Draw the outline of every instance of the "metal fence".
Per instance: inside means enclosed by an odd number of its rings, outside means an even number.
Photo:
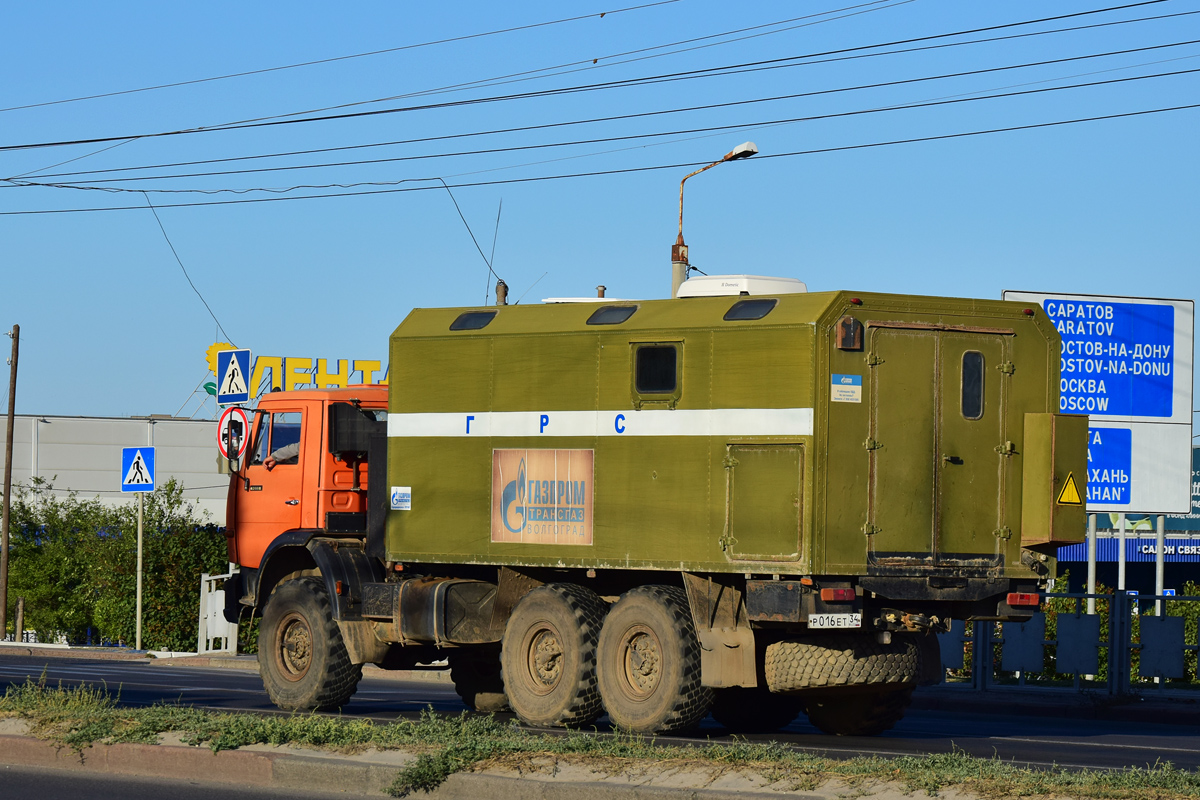
[[[1197,657],[1200,647],[1197,621],[1200,616],[1200,596],[1143,596],[1120,592],[1112,594],[1048,593],[1041,611],[1025,622],[952,622],[950,631],[939,635],[946,682],[982,691],[1004,687],[1049,688],[1097,691],[1117,696],[1143,691],[1200,693]]]

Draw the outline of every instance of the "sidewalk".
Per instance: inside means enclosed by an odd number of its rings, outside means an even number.
[[[383,796],[401,768],[416,759],[416,754],[402,751],[372,751],[351,755],[283,746],[257,745],[214,753],[207,747],[190,746],[169,735],[158,745],[136,744],[94,745],[81,753],[30,737],[25,722],[0,718],[0,763],[92,773],[164,777],[208,783],[338,792],[354,796]],[[754,772],[714,765],[710,768],[677,766],[650,762],[627,765],[616,774],[560,759],[545,758],[523,763],[518,771],[499,767],[454,774],[433,792],[413,795],[434,800],[614,800],[827,800],[868,795],[875,800],[911,800],[916,795],[904,792],[899,785],[881,784],[855,788],[835,779],[813,791],[793,791]]]

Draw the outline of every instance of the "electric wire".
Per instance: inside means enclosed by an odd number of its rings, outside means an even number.
[[[790,62],[807,58],[949,37],[1025,25],[1166,2],[1166,0],[1143,0],[1138,3],[1014,23],[1009,23],[964,31],[924,36],[876,45],[861,46],[798,56],[793,56],[735,65],[731,65],[576,86],[505,95],[406,108],[359,112],[304,119],[314,121],[360,117],[391,113],[406,113],[411,110],[424,110],[487,102],[498,102],[535,97],[554,96],[579,92],[647,85],[749,71],[739,68],[766,65],[785,66],[780,62]],[[288,119],[310,113],[320,113],[320,108],[307,111],[247,119],[191,129],[197,131],[240,129],[305,120]],[[361,101],[356,105],[384,102],[389,98],[380,98],[375,100]]]
[[[218,81],[331,63],[481,38],[594,18],[600,19],[606,16],[676,3],[681,0],[659,0],[655,2],[530,24],[371,51],[303,62],[183,81],[42,102],[4,108],[0,108],[1,113],[125,95]]]
[[[647,112],[642,114],[622,115],[468,132],[381,142],[367,143],[213,159],[206,159],[68,173],[53,173],[39,177],[69,177],[77,175],[97,175],[149,169],[163,169],[175,167],[237,162],[241,161],[347,151],[482,136],[522,132],[598,122],[605,122],[650,115],[655,112]],[[839,57],[807,62],[797,66],[890,55],[984,43],[1133,23],[1200,14],[1200,10],[1089,25],[1067,27],[1048,30],[934,45]]]
[[[1200,108],[1200,103],[1195,103],[1133,111],[1003,127],[812,149],[773,154],[759,154],[753,161],[795,157],[964,138],[1144,116],[1190,110]],[[160,208],[176,208],[248,204],[363,196],[421,191],[442,188],[438,186],[403,187],[399,184],[414,182],[429,182],[438,178],[412,178],[391,182],[391,187],[357,191],[295,196],[282,196],[225,200],[200,200],[180,203],[160,204]],[[533,176],[448,184],[453,189],[632,174],[671,169],[693,168],[709,162],[695,161],[564,174]],[[140,210],[143,206],[110,206],[82,208],[0,211],[0,216],[19,216]]]
[[[916,0],[873,0],[869,2],[768,23],[598,57],[428,89],[366,100],[357,101],[258,118],[249,121],[284,118],[416,97],[424,97],[544,79],[594,69],[611,67],[749,40],[893,8],[910,3]],[[776,29],[689,47],[683,45],[784,25],[817,17],[829,17]],[[666,52],[647,55],[640,54],[677,47]],[[828,16],[842,12],[851,12],[836,16]]]
[[[562,95],[582,92],[647,85],[680,80],[731,74],[730,70],[764,69],[801,65],[790,62],[822,56],[831,55],[1003,29],[1160,3],[1167,0],[1143,0],[1143,2],[984,27],[796,56],[649,76],[623,80],[439,103],[312,117],[227,124],[147,133],[5,145],[0,146],[0,153],[82,144],[97,144],[126,139],[145,139],[223,131],[239,130],[360,118],[411,112]]]
[[[184,178],[225,176],[379,164],[478,155],[486,155],[589,144],[607,143],[699,132],[709,129],[690,129],[532,144],[437,153],[307,164],[116,178],[94,178],[88,181],[58,181],[55,186],[142,181],[172,180]],[[766,97],[636,113],[574,121],[569,124],[588,124],[599,121],[617,121],[734,107],[913,84],[1057,64],[1200,44],[1200,39],[1165,44],[964,71]],[[725,130],[734,127],[756,127],[765,125],[788,124],[791,119],[761,123],[746,123],[733,126],[720,126],[713,130]],[[1164,63],[1164,61],[1140,63],[1084,74],[1088,75]],[[44,185],[40,182],[27,183],[13,179],[1,179],[9,184],[6,188],[17,188],[27,185]],[[920,102],[880,108],[922,107]],[[1070,75],[1047,80],[1065,80],[1082,75]],[[537,129],[541,126],[527,126],[521,130]],[[85,175],[93,173],[81,172],[68,175]],[[565,123],[554,123],[555,128]],[[803,122],[814,117],[804,117]]]
[[[1048,87],[974,96],[952,98],[781,119],[758,121],[616,137],[595,141],[619,141],[767,127],[880,113],[910,110],[1079,89],[1200,73],[1200,68],[1188,69]],[[14,182],[19,187],[55,188],[116,193],[125,192],[171,194],[243,194],[253,192],[285,193],[302,189],[309,190],[336,188],[348,189],[363,186],[393,185],[392,181],[375,181],[354,183],[314,184],[270,188],[260,187],[236,189],[148,189],[90,185],[75,183],[50,183],[23,180]],[[527,146],[548,148],[553,144]]]
[[[144,197],[168,245],[187,281],[197,296],[201,301],[221,332],[232,345],[233,340],[225,330],[206,300],[193,282],[166,231],[157,210],[147,194],[143,192]]]

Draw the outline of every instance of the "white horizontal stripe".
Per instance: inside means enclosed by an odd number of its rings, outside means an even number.
[[[405,413],[389,414],[387,421],[388,436],[393,437],[509,437],[682,436],[809,436],[813,430],[813,408],[786,408],[782,409],[731,409],[513,412]]]

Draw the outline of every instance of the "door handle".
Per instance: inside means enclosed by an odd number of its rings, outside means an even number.
[[[956,456],[942,454],[942,461],[947,464],[961,465],[963,461],[960,457]]]
[[[293,506],[300,504],[298,499],[290,499],[283,502],[288,505]]]

